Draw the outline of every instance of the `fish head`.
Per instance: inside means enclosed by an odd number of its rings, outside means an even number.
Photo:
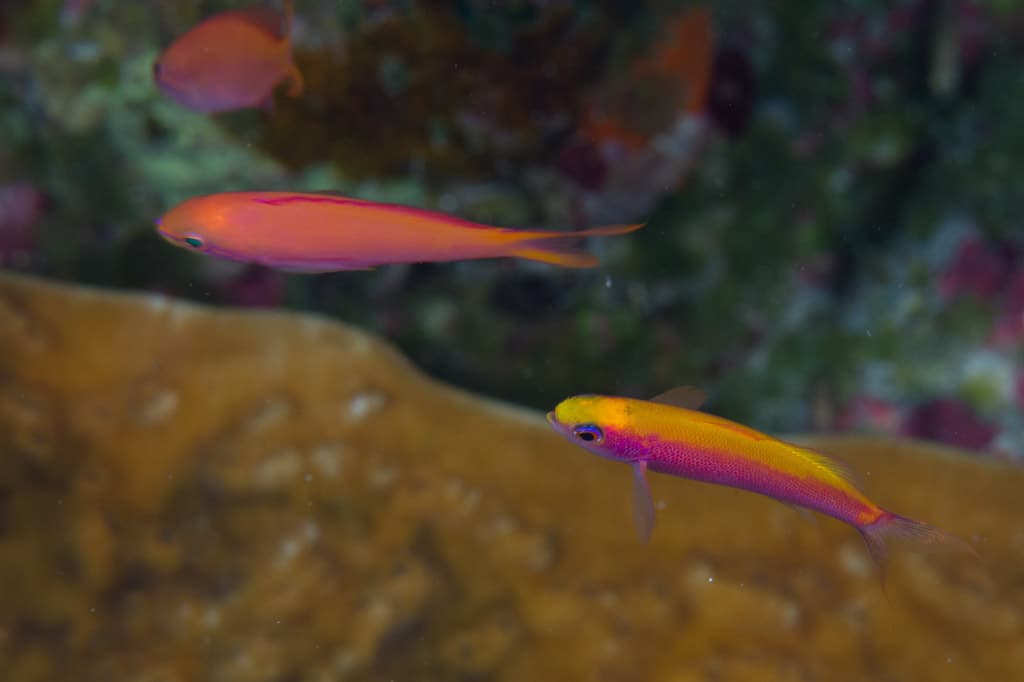
[[[547,414],[547,420],[554,429],[568,440],[604,458],[622,462],[632,462],[643,458],[643,451],[636,447],[636,441],[630,429],[630,408],[628,399],[606,396],[584,394],[565,399]]]
[[[186,41],[173,44],[163,51],[153,65],[153,80],[161,91],[179,104],[195,111],[204,111],[208,108],[205,95],[206,91],[211,89],[207,78],[208,69],[204,69],[201,59],[203,53],[193,49]]]
[[[191,251],[239,260],[238,255],[244,252],[245,239],[237,227],[237,222],[231,219],[231,206],[223,200],[223,194],[189,199],[176,206],[155,221],[157,233],[168,242]]]

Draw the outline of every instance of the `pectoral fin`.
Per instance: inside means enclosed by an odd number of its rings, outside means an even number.
[[[289,70],[286,80],[288,84],[287,90],[286,92],[289,97],[295,97],[301,94],[304,88],[304,80],[301,73],[296,66],[292,65]]]
[[[647,465],[646,461],[638,461],[633,463],[633,514],[636,530],[641,540],[645,543],[649,541],[655,522],[655,510],[648,482],[646,477]]]
[[[780,500],[781,504],[798,513],[802,516],[804,520],[811,522],[816,522],[817,518],[806,508],[793,503],[782,501]]]

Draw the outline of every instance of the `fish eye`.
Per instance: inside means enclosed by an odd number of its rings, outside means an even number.
[[[573,435],[579,439],[589,443],[600,443],[604,437],[603,431],[597,426],[593,424],[582,424],[573,427]]]
[[[202,238],[198,236],[193,234],[194,235],[188,235],[183,238],[184,243],[193,248],[198,249],[202,249],[204,246],[204,242]]]
[[[154,76],[159,76],[161,73],[162,69],[162,65],[160,62],[156,62],[153,66],[153,72]]]

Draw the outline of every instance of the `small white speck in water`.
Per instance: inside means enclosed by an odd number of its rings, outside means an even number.
[[[873,336],[872,335],[871,330],[869,329],[866,330],[866,335],[869,337]]]
[[[953,660],[952,657],[947,657],[946,662],[948,663],[946,664],[951,664]]]
[[[605,280],[605,287],[609,289],[612,288],[613,283],[612,279],[610,275],[606,275]]]
[[[307,483],[312,481],[313,477],[312,474],[307,472],[304,477],[304,479]]]
[[[708,583],[713,583],[714,580],[712,576],[709,576],[708,579]]]

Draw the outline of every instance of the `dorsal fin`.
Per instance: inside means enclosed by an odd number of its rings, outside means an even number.
[[[813,461],[815,465],[830,472],[859,490],[863,488],[863,479],[848,466],[847,462],[809,447],[786,442],[787,445],[796,449],[809,460]]]
[[[650,399],[649,401],[663,404],[675,407],[681,407],[686,409],[695,410],[699,409],[707,399],[706,393],[702,390],[693,386],[682,386],[670,389]]]
[[[275,8],[267,6],[256,6],[235,10],[236,14],[252,24],[264,30],[276,39],[281,40],[288,38],[290,28],[287,14]]]

